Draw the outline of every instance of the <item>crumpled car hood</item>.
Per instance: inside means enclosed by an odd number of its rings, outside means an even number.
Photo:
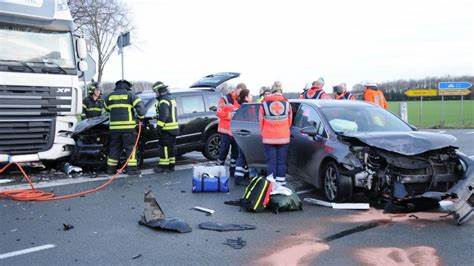
[[[101,124],[107,124],[109,117],[106,115],[96,117],[83,120],[77,124],[75,129],[72,135],[75,136],[89,129]]]
[[[457,140],[454,136],[431,132],[413,131],[411,132],[375,132],[371,133],[357,132],[348,132],[343,135],[345,137],[355,138],[367,145],[389,151],[408,156],[420,154],[431,150],[435,150],[450,147],[458,148],[454,145]]]

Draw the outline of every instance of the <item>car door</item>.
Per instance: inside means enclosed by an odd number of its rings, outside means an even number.
[[[252,104],[243,104],[235,113],[231,122],[232,133],[238,145],[242,150],[246,158],[248,165],[252,167],[266,167],[262,141],[260,132],[259,117],[258,113],[259,113],[260,104],[254,103]]]
[[[314,107],[308,104],[302,103],[295,117],[295,120],[292,128],[291,143],[289,150],[289,155],[293,163],[291,166],[293,172],[310,183],[315,183],[314,176],[318,171],[321,160],[325,153],[324,149],[327,138],[323,124],[321,123],[321,119],[318,113]],[[318,135],[313,137],[302,133],[302,129],[306,127],[315,127],[318,131]]]
[[[240,76],[240,73],[232,72],[222,72],[220,73],[212,74],[204,77],[199,80],[193,84],[192,83],[191,88],[200,88],[204,87],[209,88],[216,88],[223,83],[231,79],[236,78]]]
[[[206,109],[203,94],[199,93],[192,94],[183,94],[176,97],[178,108],[178,120],[180,128],[180,133],[176,140],[178,145],[182,144],[197,143],[201,140],[202,135],[210,117],[213,113]]]

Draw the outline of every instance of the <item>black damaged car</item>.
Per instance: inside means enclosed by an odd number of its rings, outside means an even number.
[[[177,154],[181,155],[193,151],[200,151],[208,160],[216,160],[218,155],[219,137],[217,130],[218,121],[215,113],[220,95],[216,88],[223,83],[240,75],[239,73],[225,72],[207,76],[195,83],[188,89],[170,89],[171,95],[177,102],[180,133],[177,137]],[[73,164],[89,170],[103,170],[106,166],[106,159],[108,152],[108,116],[103,116],[84,120],[78,124],[73,134],[76,144],[71,160]],[[145,103],[146,113],[143,122],[142,133],[137,153],[139,164],[155,162],[159,160],[159,140],[156,133],[156,96],[154,92],[148,91],[136,95]],[[125,159],[125,153],[122,158]]]
[[[397,200],[409,200],[429,192],[449,192],[457,184],[462,183],[459,189],[466,192],[466,200],[468,204],[465,215],[472,215],[474,180],[474,161],[457,150],[455,137],[443,134],[418,131],[391,113],[374,105],[359,101],[313,100],[290,100],[294,115],[291,130],[291,139],[288,152],[288,174],[302,179],[322,190],[329,201],[341,202],[350,200],[354,192],[363,191],[369,195]],[[250,167],[265,168],[265,163],[258,119],[259,104],[245,104],[235,114],[232,121],[232,129],[234,137],[245,155]]]

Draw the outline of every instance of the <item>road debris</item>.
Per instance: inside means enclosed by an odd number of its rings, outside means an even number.
[[[156,199],[151,190],[145,192],[144,199],[144,211],[139,222],[140,225],[143,225],[153,229],[158,229],[171,231],[175,231],[181,233],[187,233],[192,231],[191,227],[187,223],[182,220],[178,218],[167,218],[156,200]]]
[[[209,215],[211,215],[216,211],[214,210],[198,206],[196,206],[192,208],[195,210],[200,211],[205,213]]]
[[[241,249],[246,246],[246,241],[244,240],[240,237],[236,238],[238,239],[226,239],[226,242],[222,243],[225,245],[231,246],[232,248],[237,249]]]
[[[76,176],[81,175],[83,171],[81,167],[75,166],[69,163],[65,163],[63,169],[64,173],[68,175],[69,176]]]
[[[209,230],[221,232],[230,231],[237,231],[252,230],[256,229],[256,226],[247,224],[223,224],[212,222],[203,222],[198,225],[200,229],[207,230]]]
[[[63,224],[63,231],[68,231],[74,228],[74,226],[70,224]]]
[[[12,179],[0,179],[0,184],[4,184],[9,183],[15,181]]]
[[[319,200],[312,198],[304,198],[303,201],[312,204],[331,208],[336,209],[360,210],[366,210],[370,209],[370,205],[367,203],[335,203]]]
[[[139,258],[143,255],[142,254],[138,254],[134,256],[133,255],[132,260],[134,260]]]

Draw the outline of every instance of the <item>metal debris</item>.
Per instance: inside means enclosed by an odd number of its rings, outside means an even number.
[[[302,200],[308,203],[317,205],[331,208],[336,209],[340,209],[359,210],[366,210],[370,209],[370,205],[367,203],[335,203],[319,200],[312,198],[305,198]]]

